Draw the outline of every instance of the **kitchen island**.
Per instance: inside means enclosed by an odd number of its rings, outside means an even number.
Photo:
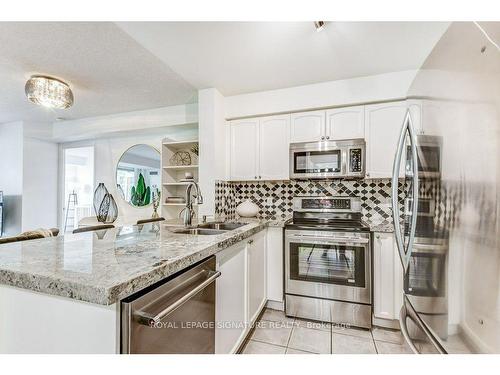
[[[159,224],[150,224],[112,229],[105,232],[92,232],[0,245],[0,353],[119,353],[120,343],[120,301],[129,296],[171,276],[202,260],[244,240],[253,235],[266,229],[267,221],[249,223],[237,229],[216,235],[194,235],[173,233],[169,227]]]

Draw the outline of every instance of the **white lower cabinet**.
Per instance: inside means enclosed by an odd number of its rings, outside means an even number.
[[[403,286],[403,274],[401,262],[400,262],[393,233],[374,233],[374,317],[386,320],[398,320],[399,314],[402,304]]]
[[[267,301],[266,290],[266,232],[265,230],[224,250],[216,255],[217,269],[221,274],[216,283],[216,309],[215,350],[216,354],[224,354],[235,353],[245,338],[252,324]]]
[[[273,308],[282,308],[283,304],[283,232],[283,228],[279,227],[269,227],[267,234],[267,298],[268,301],[273,304]]]
[[[246,325],[247,320],[246,289],[246,242],[243,241],[224,250],[216,256],[217,266],[217,270],[221,272],[221,276],[216,280],[216,317],[215,352],[223,354],[232,353],[236,350],[238,345],[244,338],[247,332]]]
[[[248,242],[247,255],[248,253],[248,316],[251,324],[255,321],[266,302],[266,232],[262,231],[251,237]]]

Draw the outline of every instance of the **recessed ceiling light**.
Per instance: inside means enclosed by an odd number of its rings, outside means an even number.
[[[30,101],[38,105],[44,106],[49,108],[64,109],[71,107],[74,101],[73,94],[68,84],[58,79],[51,77],[39,75],[34,75],[26,82],[25,89],[25,94]]]
[[[314,21],[314,25],[316,29],[317,32],[319,32],[323,30],[324,28],[325,22],[323,21]]]

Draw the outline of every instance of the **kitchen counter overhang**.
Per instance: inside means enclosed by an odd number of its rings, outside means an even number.
[[[266,220],[249,223],[237,229],[217,235],[190,235],[173,233],[168,227],[161,224],[148,224],[140,226],[126,226],[101,232],[90,232],[1,245],[0,250],[0,284],[12,286],[37,292],[69,298],[101,305],[111,305],[216,253],[263,230],[269,225]]]

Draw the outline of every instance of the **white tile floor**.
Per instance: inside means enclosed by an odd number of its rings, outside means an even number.
[[[349,328],[323,323],[314,322],[286,317],[282,311],[266,309],[242,352],[244,354],[377,354],[411,354],[411,350],[405,342],[400,332],[378,328],[375,328],[371,331],[353,328]]]

